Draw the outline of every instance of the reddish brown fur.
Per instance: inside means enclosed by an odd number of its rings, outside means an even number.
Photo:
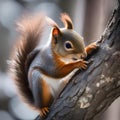
[[[56,61],[56,66],[55,64],[56,68],[57,73],[56,71],[57,74],[56,77],[59,78],[60,78],[64,77],[76,68],[79,68],[86,69],[87,65],[86,64],[87,62],[83,60],[79,61],[75,62],[77,61],[70,63],[67,64],[62,61],[61,62],[60,56],[59,56],[53,51],[54,60]]]
[[[47,106],[50,101],[51,101],[52,97],[50,91],[50,89],[45,80],[42,80],[41,87],[42,85],[42,91],[43,105],[47,107],[49,106]]]
[[[97,48],[96,42],[92,43],[85,48],[87,54],[89,54],[94,50]]]

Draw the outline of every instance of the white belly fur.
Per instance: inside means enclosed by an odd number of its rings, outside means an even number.
[[[73,71],[68,74],[68,75],[63,78],[54,78],[47,76],[43,74],[41,75],[42,79],[43,77],[44,79],[48,85],[50,89],[50,91],[52,94],[54,98],[60,94],[60,93],[69,81],[78,69],[74,69]]]

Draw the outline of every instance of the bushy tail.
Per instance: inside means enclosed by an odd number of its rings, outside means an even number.
[[[18,41],[13,52],[14,52],[9,62],[10,73],[12,76],[18,88],[18,91],[24,100],[28,103],[32,105],[33,105],[34,99],[33,101],[33,96],[31,90],[29,88],[28,79],[27,74],[28,72],[26,68],[27,59],[31,59],[27,56],[35,49],[39,42],[44,25],[44,20],[45,20],[43,15],[39,16],[34,15],[36,16],[34,16],[25,16],[18,24],[17,22],[19,33],[20,31],[20,36]],[[33,59],[29,60],[29,65],[32,60]]]

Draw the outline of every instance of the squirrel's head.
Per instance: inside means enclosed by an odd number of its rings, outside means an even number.
[[[83,38],[76,32],[74,31],[73,26],[72,20],[70,18],[67,14],[61,14],[61,19],[63,22],[65,26],[65,28],[59,28],[59,26],[52,20],[48,18],[50,20],[48,20],[50,24],[51,24],[53,28],[52,29],[52,34],[51,32],[52,36],[51,35],[52,42],[52,48],[55,53],[60,57],[65,60],[76,60],[81,59],[86,57],[86,54],[84,42]]]

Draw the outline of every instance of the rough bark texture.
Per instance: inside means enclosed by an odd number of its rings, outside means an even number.
[[[101,113],[108,108],[109,105],[119,96],[120,96],[120,6],[118,6],[118,8],[114,11],[112,16],[104,33],[101,38],[98,42],[99,48],[92,56],[88,58],[88,61],[93,61],[88,65],[88,69],[87,69],[83,71],[78,71],[74,77],[72,78],[70,82],[59,97],[55,103],[51,106],[50,111],[48,115],[45,119],[46,120],[96,120],[96,116]],[[37,116],[36,120],[41,120],[41,118]]]

